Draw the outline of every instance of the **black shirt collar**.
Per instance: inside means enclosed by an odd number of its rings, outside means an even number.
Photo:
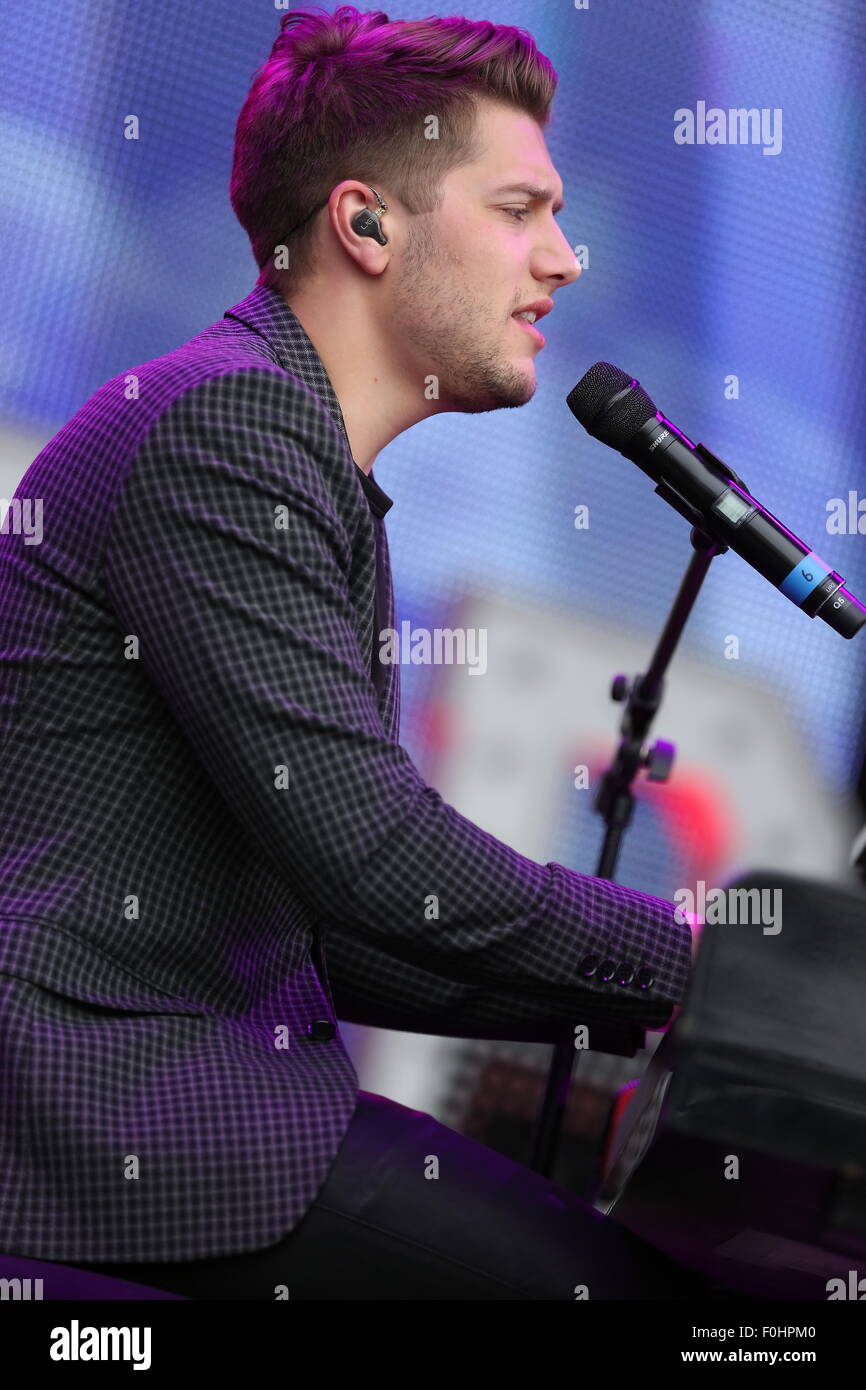
[[[367,497],[370,509],[376,517],[382,518],[393,504],[393,500],[385,493],[372,476],[372,472],[368,475],[355,463],[361,485]]]

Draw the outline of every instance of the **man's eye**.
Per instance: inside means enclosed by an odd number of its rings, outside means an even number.
[[[502,209],[517,220],[522,220],[529,212],[529,208],[524,207],[519,209],[509,208]]]

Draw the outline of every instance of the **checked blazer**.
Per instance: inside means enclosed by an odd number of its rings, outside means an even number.
[[[298,318],[278,294],[261,286],[186,344],[103,383],[40,453],[17,488],[17,498],[43,499],[42,537],[37,544],[8,524],[0,538],[0,1251],[54,1260],[163,1262],[238,1253],[276,1243],[297,1224],[325,1179],[355,1107],[358,1081],[337,1020],[452,1036],[569,1040],[577,1023],[661,1025],[685,993],[690,957],[690,928],[676,922],[673,905],[553,863],[534,863],[471,822],[427,784],[398,740],[398,666],[377,669],[376,567],[390,581],[381,489],[356,466],[331,380]],[[389,586],[386,626],[395,626]]]

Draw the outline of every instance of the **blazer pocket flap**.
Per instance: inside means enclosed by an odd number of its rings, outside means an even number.
[[[77,937],[64,928],[33,921],[3,919],[0,923],[0,974],[17,977],[77,1000],[106,1008],[128,1012],[152,1012],[203,1016],[208,1011],[200,1005],[164,990],[122,966],[100,948]]]

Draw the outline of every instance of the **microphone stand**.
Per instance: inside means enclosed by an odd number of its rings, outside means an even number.
[[[646,768],[649,781],[666,782],[675,757],[675,745],[660,739],[646,752],[643,745],[662,698],[665,673],[713,557],[726,551],[729,546],[711,536],[695,522],[690,537],[694,551],[646,673],[630,682],[624,675],[614,676],[610,698],[626,705],[619,729],[622,736],[611,767],[604,773],[594,806],[607,826],[595,876],[613,881],[623,835],[631,820],[634,803],[631,784],[641,768]],[[534,1135],[530,1168],[551,1178],[562,1127],[570,1083],[579,1053],[571,1042],[555,1044],[545,1094]],[[656,490],[692,521],[697,515],[663,481]],[[643,1030],[639,1030],[642,1046],[645,1041]],[[706,451],[715,464],[720,462]]]

